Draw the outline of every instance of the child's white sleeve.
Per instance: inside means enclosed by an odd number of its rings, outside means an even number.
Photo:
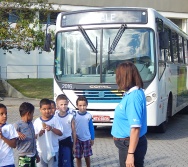
[[[54,118],[55,122],[55,128],[58,129],[63,133],[63,125],[62,125],[57,117]]]
[[[8,126],[10,126],[10,132],[9,130],[10,134],[10,139],[17,138],[18,136],[18,134],[14,126],[12,124]]]
[[[33,125],[34,125],[35,134],[38,134],[40,132],[41,128],[40,124],[40,120],[38,118],[34,121]]]

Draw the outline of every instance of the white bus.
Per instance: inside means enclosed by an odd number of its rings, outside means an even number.
[[[88,112],[92,113],[94,126],[111,126],[114,118],[114,110],[121,99],[123,92],[118,92],[115,80],[115,71],[118,64],[126,60],[134,63],[138,69],[143,80],[145,93],[147,101],[147,122],[148,126],[156,126],[160,132],[165,132],[168,118],[172,116],[188,105],[188,35],[186,34],[172,22],[153,9],[149,8],[101,8],[99,9],[93,9],[61,13],[57,16],[56,27],[55,60],[54,69],[54,100],[60,94],[65,94],[68,98],[70,102],[70,108],[76,109],[76,100],[79,95],[84,95],[88,100]]]

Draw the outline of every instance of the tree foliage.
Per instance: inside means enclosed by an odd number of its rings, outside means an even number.
[[[18,50],[22,49],[28,52],[37,48],[39,49],[43,49],[44,43],[45,41],[46,29],[44,26],[45,21],[47,24],[47,16],[51,13],[52,9],[51,5],[49,4],[47,0],[35,0],[37,1],[21,0],[17,1],[7,0],[2,1],[0,0],[0,48],[7,50],[14,48],[17,48]],[[44,17],[43,16],[44,20],[40,20],[39,17],[39,13],[42,13]],[[54,36],[54,32],[50,32],[53,34]]]

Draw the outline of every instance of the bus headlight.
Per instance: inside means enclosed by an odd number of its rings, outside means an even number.
[[[146,95],[146,101],[147,105],[148,105],[154,102],[157,98],[157,96],[155,92],[153,92],[151,93]]]
[[[146,100],[148,103],[152,101],[152,97],[150,96],[146,96]]]

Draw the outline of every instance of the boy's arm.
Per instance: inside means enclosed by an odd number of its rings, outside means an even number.
[[[10,125],[9,128],[9,132],[11,137],[10,138],[12,139],[9,139],[3,136],[2,130],[0,128],[0,139],[1,139],[12,148],[16,148],[16,139],[18,136],[17,132],[14,126],[12,125]]]
[[[16,129],[18,135],[18,139],[21,140],[25,140],[26,136],[22,133],[20,131],[19,123],[18,122],[14,124],[14,128]]]
[[[94,142],[95,134],[94,128],[92,120],[92,117],[89,122],[89,128],[91,136],[91,144],[93,147]]]
[[[51,127],[51,129],[49,128],[52,132],[59,136],[62,136],[63,134],[61,131],[61,130]]]
[[[18,131],[17,132],[20,140],[25,140],[26,136],[22,133]]]
[[[7,144],[11,147],[14,148],[16,148],[16,138],[8,139],[5,137],[4,137],[2,132],[0,129],[0,139],[1,139]]]
[[[75,121],[73,117],[71,124],[72,131],[73,141],[73,151],[75,151],[76,139],[76,135],[75,122]]]
[[[0,136],[1,139],[12,148],[16,148],[16,138],[10,139],[5,138],[4,136]]]
[[[56,118],[55,117],[54,123],[54,127],[53,127],[49,125],[46,126],[46,130],[51,131],[55,134],[59,136],[62,136],[63,134],[63,128],[60,124],[58,119]]]

